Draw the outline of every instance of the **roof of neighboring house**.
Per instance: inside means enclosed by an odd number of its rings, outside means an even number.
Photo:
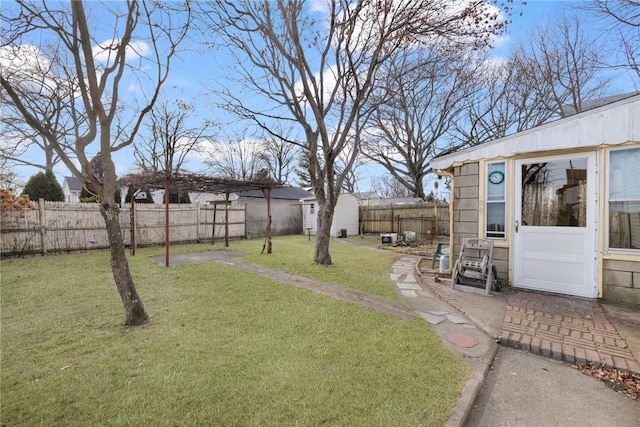
[[[424,202],[422,198],[401,197],[403,198],[392,198],[380,199],[377,205],[405,204],[415,204],[422,203]]]
[[[549,123],[545,124],[508,136],[449,154],[432,159],[430,165],[433,170],[445,170],[456,164],[483,159],[509,158],[517,155],[538,152],[595,147],[603,144],[617,145],[632,141],[640,141],[640,94],[639,94]]]
[[[380,196],[375,192],[361,192],[353,194],[360,200],[365,199],[380,198]]]
[[[640,94],[640,92],[630,92],[632,93],[619,94],[582,102],[581,109],[582,112],[586,111],[619,101]],[[562,111],[565,117],[567,117],[576,114],[576,110],[573,106],[567,105],[562,106]]]
[[[299,187],[283,187],[281,188],[277,188],[271,189],[271,199],[298,200],[304,198],[313,197],[313,194]],[[262,190],[249,190],[247,191],[237,192],[238,197],[243,198],[264,198],[265,196]]]
[[[83,185],[81,181],[74,177],[69,176],[65,176],[64,178],[64,182],[66,182],[67,186],[68,187],[70,191],[81,191]]]

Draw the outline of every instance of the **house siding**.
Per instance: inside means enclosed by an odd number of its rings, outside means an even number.
[[[453,231],[454,243],[453,260],[460,254],[463,239],[468,238],[479,238],[479,233],[478,225],[479,221],[479,163],[467,163],[454,168],[454,194]],[[509,281],[509,251],[508,247],[498,247],[494,245],[492,257],[492,261],[498,271],[498,276],[506,285]]]
[[[478,208],[479,186],[479,163],[468,163],[454,168],[454,195],[453,216],[454,220],[453,229],[454,244],[453,256],[456,257],[460,252],[463,239],[468,238],[477,238],[478,234],[478,226],[479,212]]]
[[[640,263],[631,261],[608,260],[604,260],[603,267],[603,299],[613,301],[636,304],[640,305]]]

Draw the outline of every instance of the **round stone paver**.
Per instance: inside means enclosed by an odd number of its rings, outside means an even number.
[[[447,336],[447,340],[452,343],[461,347],[470,348],[474,347],[479,344],[479,341],[471,336],[461,333],[456,333],[451,335]]]

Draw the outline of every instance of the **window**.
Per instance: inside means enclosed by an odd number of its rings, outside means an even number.
[[[315,212],[315,205],[316,204],[312,203],[310,205],[310,214],[314,214]]]
[[[611,151],[609,158],[609,191],[608,196],[609,206],[609,247],[615,249],[640,249],[640,148],[633,148]]]
[[[489,163],[487,166],[486,205],[486,238],[505,238],[505,196],[506,192],[505,173],[505,162]]]
[[[535,226],[586,227],[587,199],[587,159],[583,158],[562,159],[543,163],[534,163],[522,164],[522,208],[522,226]]]

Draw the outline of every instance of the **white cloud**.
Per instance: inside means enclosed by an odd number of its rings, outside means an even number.
[[[27,72],[38,72],[38,74],[42,74],[43,70],[47,70],[51,62],[40,54],[40,49],[33,45],[19,45],[17,46],[0,46],[0,67],[4,70],[14,71],[17,70],[30,70]]]
[[[93,47],[93,56],[95,61],[103,63],[106,66],[110,65],[120,44],[120,40],[114,39],[109,39]],[[151,51],[149,44],[144,41],[132,41],[126,48],[125,53],[127,64],[145,57]]]

